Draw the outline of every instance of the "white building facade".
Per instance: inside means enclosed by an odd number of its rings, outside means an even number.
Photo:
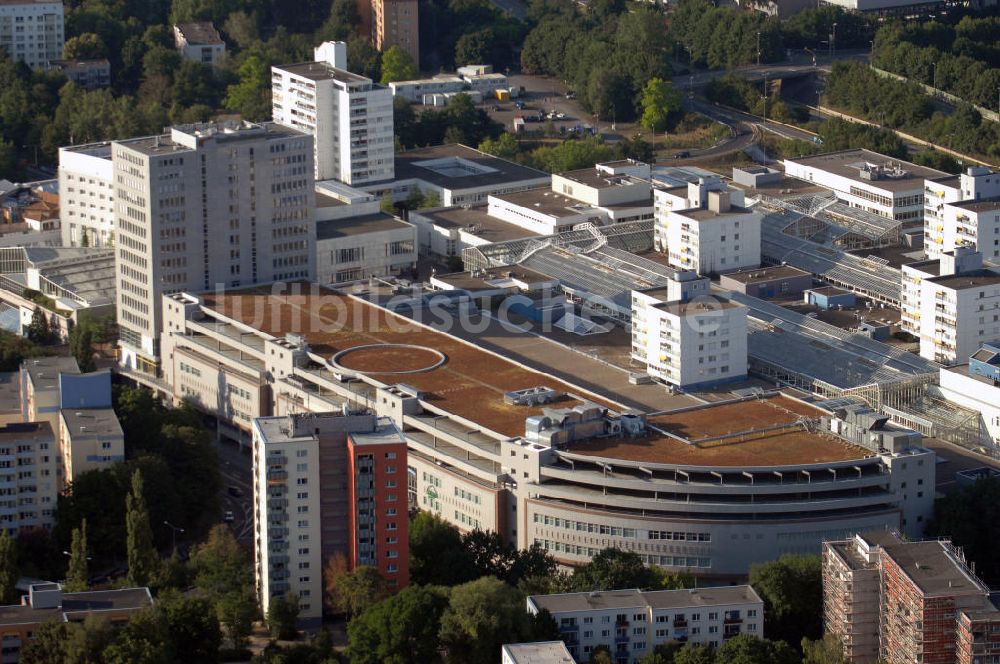
[[[114,245],[114,194],[112,152],[110,143],[95,144],[60,148],[58,169],[62,239],[64,247],[81,246],[103,247]]]
[[[962,211],[961,206],[955,207],[948,205],[963,202],[974,202],[1000,196],[1000,174],[985,167],[975,166],[956,176],[925,180],[924,249],[929,258],[936,258],[958,246],[974,244],[987,257],[997,257],[993,252],[1000,249],[1000,245],[992,245],[993,240],[1000,240],[1000,235],[991,238],[991,227],[996,228],[996,215],[985,214],[984,232],[979,231],[979,211],[973,210],[974,216]],[[982,247],[977,246],[981,236],[984,241]]]
[[[706,208],[678,211],[668,210],[663,218],[658,219],[657,227],[662,229],[662,236],[665,240],[668,264],[678,270],[691,270],[704,275],[742,270],[759,266],[761,261],[761,214],[733,206],[728,192],[708,191]]]
[[[613,661],[620,664],[634,664],[660,644],[672,641],[719,647],[724,641],[740,634],[764,637],[763,601],[750,585],[682,590],[643,591],[637,590],[618,590],[530,596],[526,599],[528,612],[536,616],[542,609],[548,610],[559,626],[561,635],[571,655],[579,662],[586,662],[598,646],[608,646]]]
[[[0,45],[14,62],[23,62],[32,69],[47,68],[50,61],[58,60],[62,58],[65,37],[64,32],[64,10],[62,2],[53,2],[46,0],[14,0],[0,3]]]
[[[744,379],[747,374],[747,309],[742,305],[708,293],[707,278],[692,281],[692,291],[679,298],[673,293],[663,293],[663,289],[632,293],[632,358],[646,365],[647,374],[658,380],[682,388],[701,387]]]
[[[394,179],[394,147],[392,91],[363,76],[346,71],[346,50],[324,45],[316,50],[316,56],[328,59],[311,62],[272,67],[272,117],[275,122],[314,135],[315,178],[319,181],[333,179],[353,186]]]
[[[314,190],[311,136],[274,124],[243,123],[191,125],[173,128],[167,135],[113,142],[116,246],[118,269],[117,300],[122,366],[147,373],[159,373],[162,294],[184,290],[205,291],[212,289],[315,277],[315,253]]]
[[[369,278],[403,274],[417,266],[417,227],[385,213],[378,212],[360,217],[317,223],[316,257],[317,279],[321,284],[342,284]]]

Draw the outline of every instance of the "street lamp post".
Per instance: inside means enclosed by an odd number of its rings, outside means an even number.
[[[176,536],[178,532],[183,533],[185,529],[175,526],[166,520],[162,523],[172,529],[172,550],[176,552]]]
[[[830,43],[830,56],[833,57],[835,50],[835,44],[837,23],[835,21],[832,25],[832,29]]]
[[[760,39],[761,35],[760,31],[757,31],[756,36],[757,52],[756,50],[757,58],[756,63],[759,68],[760,65],[761,54]]]

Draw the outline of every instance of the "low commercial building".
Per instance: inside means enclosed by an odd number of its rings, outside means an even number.
[[[949,366],[973,354],[982,344],[1000,338],[1000,271],[982,268],[982,255],[968,247],[960,246],[953,251],[942,254],[940,260],[926,261],[904,265],[901,271],[903,301],[901,322],[904,330],[920,337],[920,356]]]
[[[0,328],[19,335],[26,334],[36,310],[40,309],[48,318],[53,335],[59,342],[67,342],[72,326],[88,319],[111,318],[115,310],[115,258],[112,249],[26,247],[0,247]]]
[[[414,270],[417,262],[417,230],[415,226],[392,215],[380,212],[363,216],[316,222],[316,259],[317,281],[323,284],[341,284],[374,277],[408,274]]]
[[[882,661],[892,664],[927,662],[970,664],[993,661],[1000,656],[1000,611],[990,599],[990,590],[968,567],[962,551],[946,540],[908,541],[893,532],[855,535],[852,539],[826,542],[823,549],[824,632],[836,635],[844,644],[846,659],[850,663],[866,664]]]
[[[501,647],[502,664],[576,664],[563,641],[530,642],[529,643],[505,644]]]
[[[551,176],[541,171],[493,156],[463,145],[450,144],[409,150],[395,154],[395,180],[390,183],[368,185],[361,187],[381,198],[388,193],[395,202],[401,202],[416,192],[435,195],[443,207],[485,204],[490,196],[522,191],[550,185]]]
[[[350,566],[375,565],[394,589],[408,584],[407,447],[397,428],[388,420],[366,412],[348,410],[346,406],[339,412],[290,414],[256,419],[253,423],[253,445],[256,583],[259,599],[265,612],[273,599],[294,594],[299,598],[300,619],[309,624],[319,623],[323,612],[323,568],[337,554],[345,556]]]
[[[538,234],[522,226],[498,219],[490,214],[486,205],[470,206],[459,206],[416,210],[409,213],[408,220],[417,228],[419,253],[444,257],[460,256],[466,248],[483,246],[498,242],[534,237]]]
[[[393,97],[399,97],[412,103],[421,104],[426,95],[443,94],[461,92],[465,87],[466,83],[460,76],[448,74],[441,74],[431,78],[392,82],[388,84],[392,92]]]
[[[942,254],[979,237],[976,223],[971,229],[967,219],[959,220],[959,213],[954,209],[946,215],[944,206],[962,202],[973,202],[1000,196],[1000,174],[982,166],[971,166],[959,175],[948,176],[925,180],[924,197],[925,208],[923,233],[925,251],[929,259],[937,259]],[[988,245],[990,233],[988,227],[982,235],[986,242],[980,250],[987,256],[991,255]]]
[[[709,294],[709,279],[694,277],[693,273],[678,273],[676,282],[664,287],[632,293],[632,358],[646,366],[647,373],[655,379],[683,389],[703,388],[745,379],[747,374],[747,308],[721,296]]]
[[[610,648],[612,660],[625,664],[634,664],[660,644],[674,641],[718,647],[726,640],[741,634],[764,637],[763,601],[750,585],[742,585],[682,590],[643,591],[637,590],[619,590],[528,596],[527,603],[528,613],[537,614],[543,609],[548,611],[559,625],[561,635],[574,659],[580,662],[588,661],[595,649],[602,645]]]
[[[60,71],[71,81],[81,88],[87,90],[94,90],[109,87],[111,83],[111,75],[110,62],[106,59],[95,59],[91,60],[57,60],[50,62],[50,69]]]
[[[173,25],[175,47],[183,59],[212,67],[219,66],[226,51],[226,46],[219,33],[211,22],[190,22]]]
[[[856,297],[854,293],[850,291],[830,286],[807,289],[804,294],[804,302],[823,310],[827,310],[841,308],[853,308],[856,304]]]
[[[691,270],[704,275],[742,270],[759,266],[761,262],[761,214],[733,204],[729,191],[708,190],[706,194],[706,205],[695,209],[667,210],[662,217],[657,217],[657,227],[663,229],[662,234],[669,265],[679,270]]]
[[[818,553],[823,539],[840,539],[867,529],[904,528],[909,537],[921,537],[926,499],[906,487],[934,486],[933,453],[916,446],[895,450],[884,443],[881,429],[855,439],[841,436],[840,416],[786,395],[764,394],[643,417],[620,403],[618,394],[593,380],[584,386],[559,378],[557,367],[571,362],[594,368],[592,360],[552,344],[550,362],[533,369],[469,341],[393,313],[360,297],[328,291],[274,292],[270,286],[201,295],[178,293],[163,297],[164,349],[172,348],[172,363],[197,356],[200,377],[165,371],[164,381],[174,395],[182,385],[205,398],[191,397],[193,403],[218,418],[225,436],[250,430],[251,422],[230,416],[230,401],[219,397],[236,374],[258,381],[256,391],[239,401],[239,409],[263,415],[339,411],[344,405],[391,419],[407,440],[408,492],[414,504],[440,515],[463,530],[491,529],[522,549],[537,543],[564,565],[584,564],[608,545],[639,554],[646,563],[717,579],[744,578],[750,564],[788,553]],[[878,355],[880,346],[866,339],[822,337],[838,361],[826,370],[853,385],[867,385],[882,376],[905,375],[906,353]],[[810,495],[803,496],[798,478],[810,477]],[[818,338],[801,335],[803,347]]]
[[[20,604],[0,606],[0,636],[2,640],[4,662],[13,664],[19,661],[22,650],[42,624],[53,622],[58,623],[72,622],[81,623],[91,616],[106,619],[112,627],[124,625],[134,613],[147,609],[154,604],[148,588],[142,587],[80,592],[64,592],[59,583],[38,583],[30,586],[28,595],[23,596]]]
[[[833,191],[839,199],[851,205],[890,219],[921,225],[924,218],[924,181],[949,176],[942,171],[896,159],[864,149],[852,149],[793,159],[785,159],[784,163],[786,175],[823,186]]]
[[[801,295],[804,291],[812,287],[813,279],[811,273],[789,266],[770,266],[753,269],[730,272],[720,275],[719,283],[722,288],[754,297],[766,299],[776,297],[792,297]]]

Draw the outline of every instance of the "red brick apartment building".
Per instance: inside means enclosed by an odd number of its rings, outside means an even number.
[[[381,427],[370,433],[349,433],[348,440],[349,487],[349,505],[353,506],[349,513],[350,559],[354,565],[369,565],[378,568],[393,590],[408,585],[407,446],[395,427]]]
[[[854,539],[825,543],[823,553],[824,623],[826,632],[836,634],[843,642],[847,661],[864,664],[881,660],[891,664],[997,664],[1000,660],[1000,611],[991,600],[989,590],[967,566],[962,552],[948,541],[908,542],[891,533],[857,535]]]

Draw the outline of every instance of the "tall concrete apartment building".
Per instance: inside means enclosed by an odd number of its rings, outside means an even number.
[[[226,122],[179,126],[162,135],[113,142],[112,156],[116,202],[114,220],[118,269],[117,300],[122,366],[154,376],[160,372],[161,295],[182,290],[203,291],[279,281],[315,278],[315,240],[312,137],[297,130],[273,123]]]
[[[297,414],[258,418],[253,424],[255,554],[257,589],[264,612],[273,598],[294,594],[299,598],[300,616],[306,622],[316,622],[323,616],[323,567],[338,553],[346,556],[351,566],[370,565],[379,569],[391,587],[400,588],[408,583],[407,459],[406,442],[390,420],[362,412],[350,412],[346,407],[340,412]]]
[[[272,67],[272,114],[274,122],[311,134],[314,138],[315,179],[319,181],[333,179],[354,186],[394,179],[393,101],[391,89],[374,83],[371,79],[346,71],[346,45],[338,42],[326,42],[315,50],[316,61]]]
[[[372,43],[379,52],[383,52],[393,46],[399,46],[411,56],[415,65],[419,68],[420,64],[419,41],[419,10],[417,0],[360,0],[359,12],[362,17],[363,27],[370,27]]]
[[[988,215],[983,219],[985,232],[979,232],[979,215],[975,207],[979,201],[1000,196],[1000,174],[982,166],[973,166],[961,174],[926,180],[924,194],[924,249],[929,259],[935,259],[961,245],[976,245],[981,238],[984,242],[980,249],[987,258],[999,255],[993,253],[993,240],[1000,240],[1000,233],[995,233],[994,229],[997,215]],[[972,206],[971,214],[961,210]],[[1000,245],[994,245],[999,251]]]
[[[1000,660],[1000,611],[990,599],[990,591],[967,566],[962,552],[947,541],[906,541],[895,533],[884,532],[857,536],[847,540],[825,542],[823,550],[824,631],[835,635],[843,642],[847,661],[860,664],[882,661],[892,664],[919,662],[926,664],[988,664]]]
[[[94,144],[65,147],[59,148],[59,165],[58,170],[62,241],[63,247],[75,247],[84,246],[99,247],[112,246],[114,242],[114,191],[112,153],[111,144],[106,142]]]
[[[4,49],[12,60],[23,62],[32,69],[47,68],[50,61],[62,59],[64,40],[64,9],[61,1],[41,0],[0,0],[0,48]]]

